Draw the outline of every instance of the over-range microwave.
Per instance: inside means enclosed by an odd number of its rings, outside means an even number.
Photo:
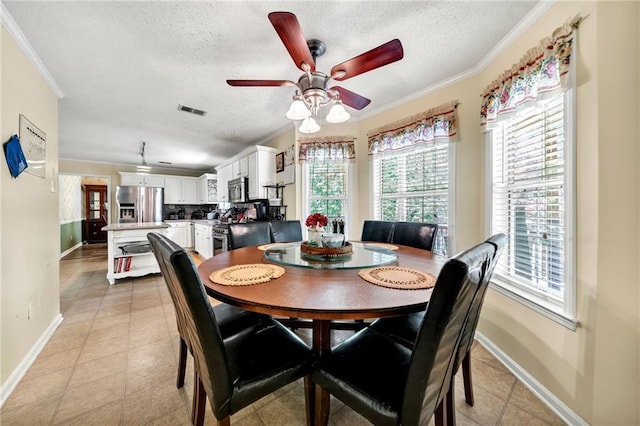
[[[242,203],[248,200],[248,177],[242,177],[228,181],[229,202]]]

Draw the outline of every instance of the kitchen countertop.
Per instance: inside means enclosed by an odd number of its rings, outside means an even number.
[[[171,226],[163,222],[144,222],[140,223],[116,223],[110,224],[102,228],[102,231],[118,231],[127,230],[144,229],[148,229],[167,228]]]
[[[198,224],[209,225],[219,225],[221,221],[217,220],[209,220],[205,219],[199,220],[193,220],[192,218],[191,222]]]

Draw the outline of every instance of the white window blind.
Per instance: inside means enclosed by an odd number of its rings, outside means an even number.
[[[508,244],[500,258],[494,276],[520,289],[562,306],[567,276],[565,269],[567,219],[566,215],[567,191],[567,161],[565,153],[565,119],[564,96],[559,95],[524,111],[509,119],[501,121],[499,126],[492,131],[492,202],[491,233],[503,232],[509,236]]]
[[[374,218],[379,220],[421,222],[437,223],[439,227],[433,251],[444,254],[447,252],[449,200],[449,151],[447,143],[434,143],[405,152],[378,156],[373,161]]]

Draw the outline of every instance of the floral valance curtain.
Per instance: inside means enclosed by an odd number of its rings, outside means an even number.
[[[481,114],[481,125],[483,129],[490,129],[500,116],[505,116],[516,111],[518,107],[530,102],[540,100],[546,95],[551,94],[558,90],[563,90],[567,85],[575,36],[574,30],[579,25],[581,18],[577,18],[572,21],[556,29],[551,36],[541,41],[539,45],[531,49],[515,64],[487,87],[482,95]]]
[[[374,130],[368,134],[368,154],[370,155],[412,147],[421,143],[429,143],[439,140],[457,141],[458,136],[457,101],[453,101],[380,128]]]
[[[301,139],[299,145],[299,162],[314,161],[355,161],[355,137],[351,136],[329,136],[331,137],[309,138]]]

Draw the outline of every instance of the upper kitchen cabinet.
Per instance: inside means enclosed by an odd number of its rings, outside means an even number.
[[[198,192],[198,178],[192,177],[177,177],[173,176],[171,177],[167,176],[165,179],[164,204],[199,204],[200,202]]]
[[[228,201],[228,190],[227,181],[240,177],[248,177],[248,199],[266,198],[267,196],[264,186],[275,183],[275,155],[277,151],[275,148],[267,147],[258,145],[258,146],[249,147],[216,168],[218,179],[218,201]]]
[[[165,187],[165,177],[161,175],[156,175],[142,174],[126,172],[119,172],[120,176],[120,186],[137,186],[160,187]]]
[[[207,173],[202,175],[198,178],[198,190],[199,204],[214,204],[218,202],[218,190],[217,192],[218,184],[218,178],[216,174],[211,174]]]
[[[228,202],[228,184],[227,184],[230,179],[231,173],[231,165],[229,164],[228,166],[220,168],[216,168],[217,174],[217,196],[218,202]]]
[[[231,175],[229,179],[234,179],[242,177],[249,177],[248,164],[248,157],[243,157],[231,163]]]

